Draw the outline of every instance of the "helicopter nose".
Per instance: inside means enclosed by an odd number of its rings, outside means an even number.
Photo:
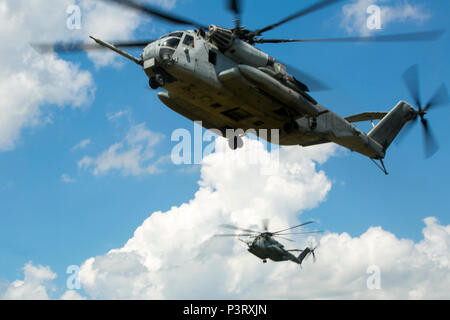
[[[157,42],[152,42],[146,46],[141,54],[141,56],[144,61],[152,59],[157,59],[157,58],[159,55],[159,47],[157,44]]]

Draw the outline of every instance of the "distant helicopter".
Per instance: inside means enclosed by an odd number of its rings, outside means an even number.
[[[285,249],[284,245],[274,239],[276,237],[289,241],[294,241],[290,239],[281,237],[285,235],[305,234],[319,233],[323,231],[313,231],[290,233],[285,232],[314,222],[311,221],[285,229],[273,232],[268,231],[268,219],[263,220],[263,230],[262,232],[227,224],[220,226],[222,227],[246,232],[247,233],[235,234],[217,234],[216,237],[239,237],[240,242],[241,241],[248,245],[248,251],[261,259],[263,263],[267,263],[267,259],[277,262],[284,261],[291,261],[301,265],[305,258],[312,254],[314,261],[316,260],[315,253],[316,247],[309,246],[302,250],[298,249]],[[297,257],[292,252],[301,252]],[[240,237],[248,237],[248,240],[243,240]]]
[[[189,19],[164,12],[160,9],[129,0],[102,0],[120,5],[175,24],[195,27],[195,30],[180,30],[152,40],[110,43],[91,37],[97,44],[64,43],[56,44],[31,44],[39,51],[63,52],[107,48],[138,64],[149,78],[149,86],[154,89],[161,88],[167,90],[158,92],[158,97],[165,105],[192,121],[200,120],[203,127],[228,138],[230,149],[243,147],[242,132],[250,132],[270,142],[282,145],[295,145],[308,146],[332,142],[368,157],[387,175],[383,161],[388,148],[406,123],[419,119],[423,125],[425,140],[425,154],[428,158],[439,149],[425,117],[431,108],[448,103],[448,93],[444,83],[424,107],[419,98],[418,68],[413,66],[405,75],[404,79],[418,109],[401,100],[390,112],[366,112],[344,118],[319,104],[307,92],[327,89],[326,85],[303,72],[289,67],[291,75],[284,64],[255,47],[255,44],[306,42],[366,42],[431,41],[441,37],[445,30],[434,30],[425,32],[359,37],[316,39],[264,39],[262,34],[293,20],[333,5],[344,0],[321,0],[277,22],[256,30],[250,30],[241,26],[241,0],[228,0],[228,8],[235,16],[233,28],[225,28],[214,25],[207,26]],[[359,130],[353,122],[380,120],[378,124],[367,134]],[[138,59],[119,48],[144,48]],[[278,132],[274,140],[272,129]]]

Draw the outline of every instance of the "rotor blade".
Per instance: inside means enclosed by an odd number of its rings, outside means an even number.
[[[44,54],[52,52],[60,53],[71,52],[94,50],[104,49],[106,48],[95,43],[79,43],[75,42],[73,43],[54,43],[50,44],[42,43],[31,43],[30,45],[39,53]],[[155,40],[145,40],[141,41],[119,42],[112,43],[115,47],[120,48],[137,48],[146,46]]]
[[[213,236],[218,237],[234,237],[247,236],[251,236],[254,234],[217,234]]]
[[[329,38],[313,39],[253,39],[254,43],[281,43],[304,42],[403,42],[426,41],[433,41],[437,39],[444,34],[445,30],[442,29],[438,30],[434,30],[422,32],[412,33],[407,33],[387,35],[378,35],[358,37]]]
[[[267,232],[268,231],[269,219],[262,219],[262,222],[263,230]]]
[[[260,35],[265,32],[273,29],[283,24],[306,15],[322,9],[326,7],[341,1],[343,0],[323,0],[319,2],[297,12],[287,17],[276,23],[267,26],[261,29],[258,29],[254,31],[254,35],[256,36]]]
[[[154,17],[176,24],[193,26],[195,27],[204,29],[208,29],[208,27],[189,19],[171,14],[165,12],[152,6],[140,4],[130,0],[103,0],[118,4],[141,12]]]
[[[308,231],[310,232],[305,232],[289,233],[278,233],[275,235],[292,235],[307,234],[319,233],[323,233],[325,231]]]
[[[442,84],[437,91],[429,101],[424,108],[424,111],[426,111],[433,107],[441,106],[450,103],[448,91],[445,85],[446,84]]]
[[[403,79],[407,88],[408,88],[410,94],[413,99],[416,106],[419,107],[419,112],[422,109],[421,104],[420,94],[419,83],[418,65],[412,65],[403,75]]]
[[[272,234],[276,235],[275,234],[281,233],[285,231],[300,227],[308,224],[314,223],[314,221],[311,221],[301,224],[285,229],[277,231],[272,233]]]
[[[425,158],[429,158],[437,152],[439,148],[439,146],[431,131],[431,129],[427,120],[425,119],[421,119],[421,120],[423,127],[424,140],[425,154]]]
[[[248,232],[255,233],[259,233],[259,231],[257,231],[249,229],[239,227],[234,225],[228,224],[223,224],[219,226],[224,228],[238,230]]]
[[[228,7],[230,11],[231,11],[237,15],[237,16],[240,15],[241,11],[241,1],[239,0],[228,0]]]
[[[295,80],[296,80],[307,87],[305,91],[324,91],[332,89],[328,86],[328,85],[307,73],[296,68],[279,60],[276,61],[286,66],[286,68],[287,72],[293,76]]]
[[[298,81],[305,84],[307,87],[308,91],[323,91],[330,90],[331,88],[323,82],[314,77],[307,73],[299,70],[289,65],[285,64],[289,73]]]
[[[274,236],[287,241],[294,242],[294,240],[286,238],[276,235],[274,235]]]

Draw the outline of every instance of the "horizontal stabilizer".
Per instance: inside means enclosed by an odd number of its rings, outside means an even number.
[[[351,123],[355,122],[359,122],[375,120],[380,120],[384,118],[387,114],[387,112],[366,112],[347,117],[344,119]]]

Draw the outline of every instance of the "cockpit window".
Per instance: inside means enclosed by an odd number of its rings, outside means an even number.
[[[174,32],[167,35],[169,37],[173,37],[182,38],[183,34],[183,32]]]
[[[191,35],[186,35],[183,41],[183,44],[187,46],[189,46],[193,48],[194,48],[194,37],[190,36]]]
[[[159,39],[170,38],[168,37],[182,38],[184,33],[182,32],[173,32],[171,33],[160,37]]]
[[[170,38],[166,40],[162,43],[163,48],[164,47],[170,47],[174,49],[176,49],[180,41],[180,38]]]

